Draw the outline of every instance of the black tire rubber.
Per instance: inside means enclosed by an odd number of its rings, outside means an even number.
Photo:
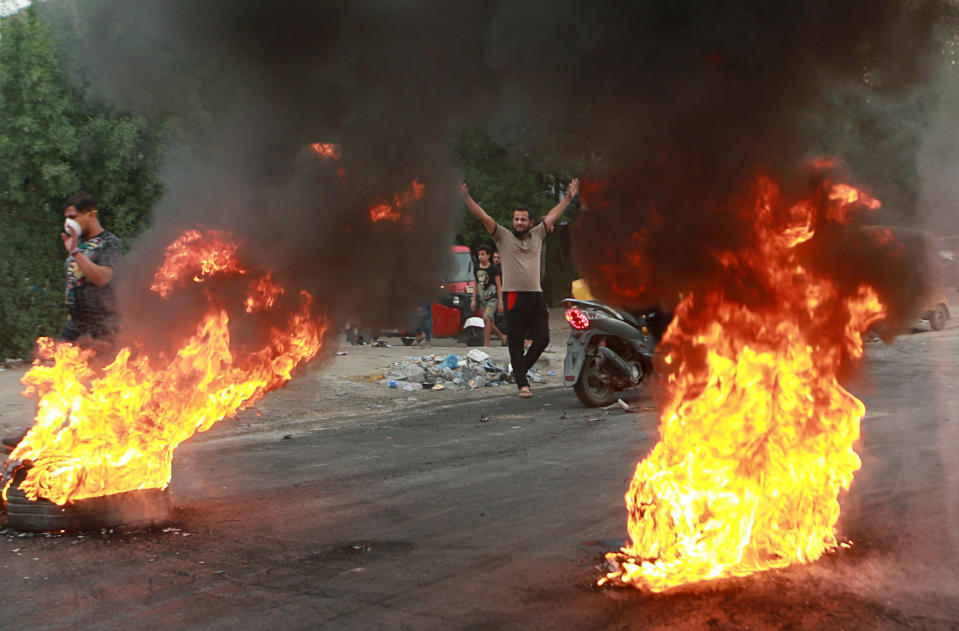
[[[945,308],[941,303],[935,307],[935,309],[930,313],[929,320],[932,330],[937,331],[942,330],[945,326],[946,321],[948,318],[948,314]]]
[[[123,525],[146,525],[162,523],[169,519],[170,505],[168,492],[158,489],[147,489],[100,497],[89,498],[69,503],[61,507],[45,499],[29,500],[18,487],[26,472],[22,470],[16,473],[7,494],[7,522],[10,527],[23,531],[95,530]]]
[[[601,382],[599,378],[598,357],[588,354],[584,362],[580,376],[574,386],[574,391],[581,402],[588,407],[602,407],[608,405],[614,401],[616,391],[611,385]]]

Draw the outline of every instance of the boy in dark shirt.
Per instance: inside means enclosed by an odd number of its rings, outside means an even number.
[[[503,312],[503,307],[501,287],[501,275],[500,268],[491,262],[492,250],[489,246],[483,245],[477,248],[478,265],[475,271],[474,289],[471,304],[471,310],[475,312],[479,303],[485,324],[484,333],[484,346],[490,346],[491,333],[495,333],[499,338],[503,347],[507,344],[507,338],[497,327],[495,321],[495,314]]]

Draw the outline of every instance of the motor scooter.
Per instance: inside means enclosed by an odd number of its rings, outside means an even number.
[[[615,401],[617,391],[638,385],[653,372],[653,350],[669,319],[656,307],[637,313],[632,313],[603,304],[596,300],[565,299],[566,318],[571,328],[564,365],[564,384],[572,387],[581,402],[588,407],[602,407]]]

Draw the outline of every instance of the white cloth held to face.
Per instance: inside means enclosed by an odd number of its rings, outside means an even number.
[[[76,220],[71,218],[65,219],[64,228],[65,232],[69,235],[75,235],[79,239],[82,233],[82,229],[80,225]]]

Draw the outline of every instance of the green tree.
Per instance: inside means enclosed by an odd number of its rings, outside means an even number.
[[[63,290],[63,249],[58,238],[62,226],[61,201],[79,190],[88,190],[100,200],[101,219],[106,227],[127,241],[144,229],[149,209],[162,192],[157,174],[159,137],[144,118],[116,111],[106,104],[85,102],[78,84],[64,71],[63,53],[33,7],[0,19],[0,216],[6,228],[0,232],[0,354],[5,357],[26,356],[38,335],[54,335],[64,323]]]
[[[453,142],[454,156],[474,199],[501,225],[511,226],[513,210],[518,206],[528,207],[534,220],[543,217],[564,195],[572,175],[560,169],[545,171],[536,167],[528,157],[514,153],[496,143],[484,129],[474,127],[461,130],[455,135]],[[568,223],[573,221],[578,214],[578,204],[574,202],[567,210],[556,229],[546,241],[546,274],[543,281],[543,288],[548,301],[553,304],[568,296],[571,281],[577,277],[570,253]],[[492,238],[464,206],[457,231],[458,242],[474,248],[482,244],[493,245]]]

